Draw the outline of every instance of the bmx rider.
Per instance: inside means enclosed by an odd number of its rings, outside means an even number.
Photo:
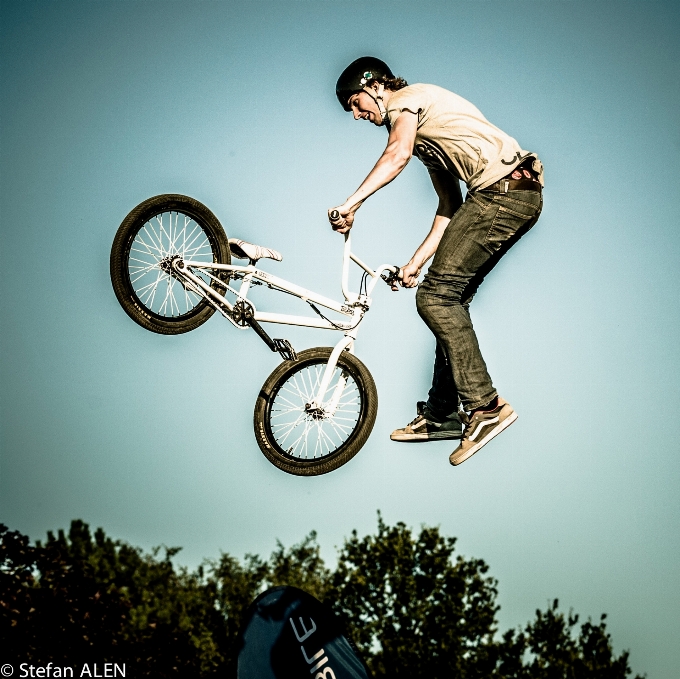
[[[329,210],[330,225],[340,233],[346,233],[353,225],[355,213],[367,198],[397,177],[414,154],[426,165],[439,202],[431,229],[408,263],[401,268],[398,280],[403,287],[416,287],[422,267],[435,256],[416,294],[417,311],[437,339],[432,385],[426,402],[418,402],[416,419],[391,434],[392,441],[424,441],[462,439],[449,458],[453,466],[462,463],[517,419],[517,413],[497,394],[487,370],[467,308],[482,281],[512,245],[536,223],[542,208],[543,167],[536,154],[522,149],[514,139],[490,123],[473,104],[448,90],[429,84],[408,85],[404,79],[395,76],[385,62],[373,57],[361,57],[347,67],[336,82],[336,94],[341,105],[357,119],[388,128],[389,135],[386,148],[362,184],[344,203]],[[459,181],[465,181],[468,194],[463,202]],[[330,218],[333,211],[340,213],[336,219]]]

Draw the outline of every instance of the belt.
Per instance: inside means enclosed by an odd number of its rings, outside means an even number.
[[[532,191],[541,192],[542,188],[541,184],[537,180],[529,179],[522,179],[516,180],[507,178],[503,178],[495,183],[480,190],[480,192],[485,192],[506,193],[509,191]]]

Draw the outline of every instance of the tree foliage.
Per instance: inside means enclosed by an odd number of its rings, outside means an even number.
[[[497,626],[497,584],[483,561],[455,555],[455,539],[442,536],[437,528],[423,527],[417,535],[402,523],[388,527],[379,515],[376,534],[359,538],[355,531],[340,550],[335,570],[325,567],[314,532],[288,550],[280,542],[267,560],[249,554],[241,561],[226,553],[192,571],[172,563],[179,548],[158,548],[149,553],[108,537],[100,528],[93,534],[83,521],[73,521],[68,533],[48,534],[47,541],[31,545],[27,537],[0,524],[0,640],[4,649],[11,649],[15,661],[65,666],[93,662],[126,662],[139,677],[193,677],[234,676],[240,624],[250,603],[264,588],[284,584],[296,586],[331,604],[340,616],[375,678],[445,679],[626,679],[631,673],[627,651],[616,657],[603,615],[598,624],[590,620],[578,626],[578,615],[561,613],[556,600],[521,629],[499,633]]]
[[[388,528],[379,516],[378,534],[359,539],[355,531],[342,550],[329,593],[340,615],[354,623],[356,643],[367,658],[375,675],[382,677],[466,677],[487,676],[490,665],[487,659],[489,651],[494,645],[497,583],[486,575],[488,568],[484,562],[476,559],[453,558],[455,539],[442,537],[436,528],[423,528],[417,537],[402,523]]]

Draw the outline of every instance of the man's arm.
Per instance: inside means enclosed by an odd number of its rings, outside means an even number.
[[[390,132],[387,145],[382,155],[374,167],[358,189],[342,205],[329,209],[329,218],[334,229],[340,233],[346,233],[352,226],[356,210],[360,207],[364,200],[397,177],[408,163],[412,155],[417,130],[418,116],[410,111],[403,111],[396,121]],[[330,220],[330,213],[336,209],[340,215],[337,220]]]
[[[422,266],[434,255],[451,218],[463,202],[459,180],[447,171],[441,171],[429,170],[430,176],[439,200],[437,211],[430,231],[424,241],[418,248],[409,262],[400,269],[399,276],[404,287],[416,287]]]

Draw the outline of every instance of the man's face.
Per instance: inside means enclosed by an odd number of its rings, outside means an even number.
[[[349,103],[355,120],[363,119],[373,123],[377,126],[382,126],[382,118],[376,102],[366,91],[353,94],[349,99]]]

